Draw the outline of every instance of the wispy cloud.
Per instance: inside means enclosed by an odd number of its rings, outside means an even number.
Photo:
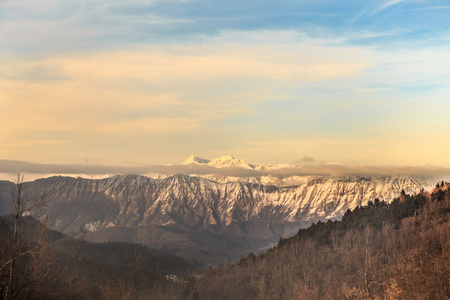
[[[313,157],[307,156],[306,155],[301,159],[297,160],[293,163],[317,163],[317,162]]]
[[[189,46],[166,45],[139,47],[134,49],[33,57],[10,56],[1,60],[0,93],[0,116],[6,129],[0,132],[0,150],[0,157],[20,160],[24,157],[38,161],[78,162],[87,157],[114,163],[129,161],[145,163],[168,162],[187,153],[207,149],[211,152],[230,152],[254,158],[259,162],[292,161],[299,157],[298,151],[324,159],[352,162],[381,163],[386,159],[391,163],[445,163],[445,155],[450,143],[438,140],[440,130],[450,125],[448,118],[441,117],[449,107],[448,94],[450,62],[447,46],[409,50],[400,48],[387,52],[361,47],[337,45],[324,39],[311,39],[290,31],[228,32],[204,44]],[[420,139],[435,141],[430,148],[415,142]],[[401,152],[405,144],[410,146],[407,154]],[[264,36],[276,44],[264,42]],[[24,146],[31,140],[34,146]],[[52,145],[47,141],[62,141]]]
[[[111,51],[25,58],[11,56],[0,61],[2,72],[0,79],[0,102],[3,108],[0,115],[9,128],[0,134],[1,144],[19,145],[25,140],[53,140],[65,137],[67,154],[79,148],[96,148],[101,153],[109,153],[109,148],[120,149],[119,145],[133,140],[141,145],[130,151],[140,151],[143,158],[146,149],[153,148],[152,144],[175,139],[181,135],[189,136],[200,135],[221,121],[256,114],[255,103],[277,100],[280,96],[279,91],[296,83],[317,82],[349,77],[368,66],[362,50],[340,47],[330,48],[324,45],[306,42],[288,43],[283,49],[260,42],[241,44],[216,41],[193,46],[160,46],[138,47],[132,50]],[[0,149],[2,157],[18,158],[26,152],[49,155],[64,148],[46,148],[38,152],[22,147],[11,147]],[[183,140],[172,147],[179,147]],[[253,33],[247,33],[247,38]]]
[[[374,15],[377,14],[383,10],[384,10],[392,6],[405,1],[407,0],[389,0],[379,5],[374,9],[371,12],[370,10],[370,15]]]
[[[450,8],[450,6],[426,6],[428,7],[423,7],[411,9],[414,10],[420,11],[423,10],[449,10]]]
[[[371,17],[392,6],[400,3],[408,0],[390,0],[382,3],[373,8],[364,8],[351,19],[351,22],[354,22],[358,20],[364,16],[371,16]]]

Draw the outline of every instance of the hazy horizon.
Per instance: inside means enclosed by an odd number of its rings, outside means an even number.
[[[81,177],[91,179],[99,179],[119,175],[140,175],[150,177],[179,174],[200,176],[205,175],[218,175],[236,177],[250,177],[275,176],[280,178],[294,176],[345,176],[349,175],[388,176],[393,175],[428,176],[445,179],[450,179],[450,168],[430,165],[413,166],[403,165],[363,165],[319,162],[309,157],[305,157],[303,162],[292,163],[276,169],[266,170],[247,169],[240,167],[216,167],[205,164],[184,164],[180,162],[164,165],[142,165],[138,166],[85,164],[43,164],[21,161],[0,159],[0,180],[6,180],[15,181],[19,172],[25,181],[31,181],[36,179],[57,176]],[[246,163],[257,165],[249,161]]]

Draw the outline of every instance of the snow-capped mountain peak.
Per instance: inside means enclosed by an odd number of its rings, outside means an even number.
[[[208,159],[202,158],[194,155],[190,155],[186,160],[181,163],[185,165],[190,164],[207,164],[211,161]]]
[[[206,165],[218,168],[233,167],[239,167],[249,169],[254,169],[255,167],[256,166],[250,164],[243,160],[239,159],[236,158],[231,155],[227,155],[212,159],[213,160],[202,158],[194,155],[190,155],[183,163],[183,164],[187,164]]]
[[[236,160],[234,159],[236,158],[231,155],[224,155],[226,156],[222,156],[214,159],[213,160],[221,161],[225,161]]]
[[[218,167],[218,168],[227,167],[239,167],[249,169],[254,169],[254,166],[249,164],[245,161],[240,159],[237,159],[230,155],[226,155],[221,157],[215,158],[208,163],[209,166]]]

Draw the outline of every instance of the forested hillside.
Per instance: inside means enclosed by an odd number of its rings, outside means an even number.
[[[278,245],[257,255],[250,253],[236,264],[207,269],[192,294],[202,299],[448,299],[450,295],[450,228],[449,224],[450,206],[449,184],[441,182],[431,194],[425,192],[412,196],[403,193],[390,204],[376,200],[345,214],[341,221],[318,222],[307,229],[302,229],[293,237],[279,240]]]
[[[3,242],[0,246],[0,283],[1,293],[9,298],[30,299],[448,299],[450,295],[450,189],[450,184],[441,181],[431,194],[424,191],[415,195],[402,194],[391,203],[376,200],[346,213],[340,221],[318,222],[289,238],[281,238],[276,246],[258,254],[250,253],[234,264],[222,264],[217,267],[207,267],[200,276],[186,274],[167,280],[166,274],[187,272],[190,267],[183,259],[151,250],[145,246],[120,243],[97,244],[71,238],[61,233],[45,229],[43,225],[30,217],[20,216],[20,229],[17,233],[19,243],[12,243],[14,228],[14,214],[0,219],[0,237]],[[16,261],[11,274],[11,261]]]

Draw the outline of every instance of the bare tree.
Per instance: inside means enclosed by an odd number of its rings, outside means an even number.
[[[0,272],[6,275],[6,280],[1,283],[2,295],[5,299],[9,299],[18,297],[30,288],[24,279],[23,273],[29,277],[36,272],[34,264],[38,260],[42,260],[47,251],[46,242],[46,224],[42,224],[38,222],[32,222],[30,217],[27,223],[26,216],[42,217],[42,214],[51,199],[46,192],[34,197],[28,197],[24,187],[23,177],[19,173],[16,181],[11,184],[11,193],[12,199],[10,204],[13,211],[12,216],[13,221],[6,235],[6,252],[3,260],[0,266]],[[20,263],[26,260],[26,266],[22,267]],[[26,269],[26,272],[20,272],[20,269]]]

